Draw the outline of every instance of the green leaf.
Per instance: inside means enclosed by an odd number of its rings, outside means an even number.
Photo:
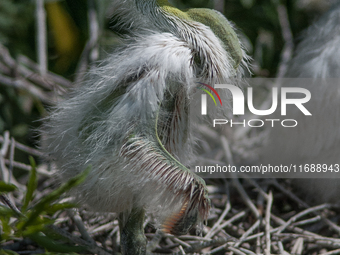
[[[27,221],[22,224],[18,225],[19,230],[24,230],[27,226],[31,225],[42,212],[47,210],[55,200],[59,199],[61,195],[68,191],[72,188],[78,185],[84,181],[88,174],[91,168],[92,167],[88,167],[88,168],[78,175],[72,178],[57,189],[48,194],[42,198],[38,204],[36,204],[32,210],[32,212],[28,218]]]
[[[3,193],[12,192],[16,190],[17,188],[16,186],[12,184],[6,183],[4,181],[0,181],[0,194]]]
[[[46,249],[49,251],[60,252],[62,253],[79,252],[86,250],[86,248],[81,246],[72,246],[59,243],[52,239],[46,236],[41,233],[36,233],[31,235],[28,237],[37,243],[37,244]]]
[[[13,251],[9,250],[5,250],[1,249],[0,251],[0,255],[19,255],[19,254]]]
[[[58,211],[68,209],[75,208],[76,206],[76,204],[68,203],[57,203],[52,205],[48,208],[46,208],[46,213],[51,215],[52,214],[56,213]]]
[[[39,232],[44,232],[46,229],[48,225],[52,225],[53,224],[55,220],[51,219],[38,217],[33,223],[35,223],[27,227],[26,228],[24,232],[20,233],[19,233],[18,237],[20,237],[20,235],[27,237],[28,237],[33,234],[35,234]]]
[[[22,208],[22,212],[25,212],[27,209],[29,202],[33,200],[33,196],[35,191],[37,187],[37,177],[36,164],[33,157],[31,155],[29,158],[31,166],[31,168],[32,168],[30,173],[29,180],[26,187],[27,187],[26,194]]]
[[[7,240],[11,234],[11,231],[12,229],[9,222],[10,222],[10,217],[8,216],[0,216],[0,219],[2,227],[2,232],[0,236],[0,240]]]
[[[0,204],[0,216],[11,217],[13,213],[13,210],[4,206],[1,206]]]

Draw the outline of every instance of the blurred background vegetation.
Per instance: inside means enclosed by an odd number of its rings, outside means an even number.
[[[277,75],[283,48],[286,42],[282,35],[278,10],[279,6],[283,7],[286,11],[290,27],[295,43],[298,39],[299,33],[328,8],[327,1],[306,0],[189,0],[174,0],[173,3],[180,8],[204,7],[209,8],[214,8],[224,13],[236,26],[249,54],[253,59],[253,72],[255,76],[273,77]],[[95,11],[98,29],[98,49],[104,49],[107,53],[118,41],[118,34],[110,29],[114,22],[109,18],[110,4],[109,0],[96,1],[92,0],[64,0],[60,1],[45,1],[47,23],[48,65],[49,70],[72,81],[78,78],[76,74],[85,70],[81,68],[80,63],[92,34],[90,24],[91,10]],[[45,116],[46,105],[26,91],[6,85],[0,82],[0,135],[6,130],[18,141],[31,146],[36,146],[33,130],[41,124],[39,119]],[[35,0],[0,0],[0,43],[9,49],[11,56],[16,60],[21,54],[37,62],[37,50],[35,16]],[[85,53],[90,55],[88,62],[98,59],[96,52]],[[15,70],[11,70],[12,78],[16,76]],[[27,162],[29,159],[21,159]],[[20,153],[15,156],[20,157]]]
[[[39,243],[47,240],[28,231],[31,226],[43,228],[51,215],[61,210],[73,206],[68,204],[56,205],[51,204],[65,191],[69,189],[78,180],[72,180],[52,193],[48,194],[34,206],[27,206],[35,199],[33,194],[38,186],[33,157],[29,160],[28,154],[34,155],[37,161],[41,152],[24,147],[16,142],[35,148],[40,143],[36,130],[41,124],[41,119],[46,116],[49,108],[56,102],[56,98],[70,87],[72,82],[79,82],[90,64],[98,60],[120,43],[121,34],[111,29],[115,22],[110,17],[110,4],[113,0],[63,0],[57,1],[45,0],[44,9],[46,13],[48,74],[39,74],[38,57],[39,50],[37,37],[36,4],[39,0],[0,0],[0,164],[2,158],[13,158],[5,162],[9,169],[14,168],[14,178],[24,176],[29,182],[20,180],[20,183],[27,183],[26,196],[20,195],[17,203],[23,205],[25,218],[18,212],[0,212],[0,220],[10,236],[10,217],[1,218],[5,213],[19,218],[16,228],[20,230],[15,238],[20,235],[27,236]],[[322,0],[172,0],[173,4],[182,9],[189,8],[214,8],[224,13],[227,18],[233,22],[248,53],[252,58],[252,71],[254,76],[271,77],[280,76],[281,70],[291,57],[302,31],[330,7],[330,2]],[[1,147],[4,143],[4,134],[7,129],[7,137],[12,136],[11,144],[22,149],[10,151],[2,155]],[[0,196],[3,190],[9,192],[16,189],[0,181]],[[41,191],[45,191],[46,187],[55,185],[55,181],[52,177],[50,183],[42,186]],[[25,163],[20,167],[12,166],[9,161]],[[53,176],[46,170],[44,178]],[[46,213],[38,217],[42,210]],[[31,175],[23,174],[30,171]]]

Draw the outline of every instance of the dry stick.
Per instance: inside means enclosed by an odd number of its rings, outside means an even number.
[[[244,248],[241,247],[238,249],[247,254],[253,255],[256,255],[254,252]]]
[[[0,180],[10,182],[16,186],[19,190],[25,190],[25,186],[16,181],[16,180],[12,175],[12,169],[15,164],[13,160],[14,154],[12,146],[9,137],[10,139],[10,135],[8,131],[7,130],[4,134],[4,138],[0,136],[2,139],[0,142],[2,142],[2,146],[0,152]],[[5,158],[6,155],[8,151],[8,147],[10,147],[10,160],[6,159]],[[6,167],[6,165],[9,165],[9,168]],[[15,140],[13,139],[11,139],[11,140]]]
[[[251,210],[255,215],[257,219],[261,216],[260,215],[256,207],[252,202],[248,196],[246,192],[240,183],[236,175],[232,177],[236,177],[232,179],[234,185],[237,189],[246,204]],[[234,165],[233,159],[229,144],[225,136],[221,136],[221,140],[223,148],[224,151],[227,159],[230,165]]]
[[[217,252],[221,251],[225,249],[227,244],[225,244],[223,245],[218,247],[210,251],[210,254],[213,254]]]
[[[180,254],[182,255],[186,254],[182,246],[181,245],[178,247],[180,250]]]
[[[275,241],[277,242],[272,242],[275,244],[279,246],[280,246],[282,247],[278,247],[276,246],[277,251],[279,255],[295,255],[291,253],[286,251],[285,249],[284,251],[283,243],[280,241]]]
[[[107,223],[99,226],[100,227],[97,227],[89,231],[88,230],[89,234],[93,234],[103,231],[108,230],[113,228],[111,227],[117,225],[113,222],[111,221]],[[112,231],[110,234],[111,236]]]
[[[148,242],[147,247],[147,253],[150,253],[151,255],[152,252],[157,246],[161,240],[163,236],[163,234],[161,230],[157,230],[153,237],[151,241]]]
[[[1,193],[0,198],[3,202],[5,204],[11,209],[19,216],[25,217],[12,201],[8,198],[6,194],[2,194]]]
[[[270,225],[270,219],[272,204],[273,200],[273,196],[271,191],[270,190],[268,197],[266,210],[266,214],[265,218],[266,222],[265,221],[266,227],[266,249],[265,251],[266,255],[270,255],[271,253],[271,247],[270,230],[271,226]]]
[[[179,244],[167,244],[167,245],[162,247],[163,250],[168,250],[179,247]],[[156,253],[151,253],[154,254]]]
[[[15,141],[13,137],[11,139],[10,150],[10,154],[9,158],[10,162],[8,170],[9,172],[9,177],[8,182],[10,183],[12,179],[13,171],[14,154],[15,152]]]
[[[276,179],[270,179],[269,184],[271,184],[277,188],[282,192],[285,194],[293,200],[302,206],[306,208],[307,208],[311,207],[305,202],[298,197],[293,193],[285,188],[280,184],[278,183]]]
[[[117,226],[119,225],[115,226],[115,228],[110,232],[109,237],[113,237],[114,234],[119,231],[119,226]]]
[[[318,215],[314,217],[309,219],[300,221],[292,224],[292,226],[298,226],[305,225],[317,222],[321,220],[323,218],[319,215]]]
[[[50,105],[54,103],[50,96],[51,92],[47,92],[41,88],[43,88],[52,91],[53,86],[47,81],[47,78],[42,77],[41,74],[36,73],[29,70],[25,67],[16,62],[10,55],[8,51],[4,46],[0,44],[0,61],[3,61],[4,64],[7,65],[9,70],[0,69],[0,73],[2,73],[0,77],[0,81],[6,86],[13,87],[25,90],[31,94],[38,98],[45,103],[50,104]]]
[[[259,219],[245,232],[234,246],[235,247],[237,247],[244,242],[244,241],[250,234],[254,232],[254,231],[260,224],[261,220]]]
[[[234,253],[240,255],[245,255],[247,254],[243,252],[238,249],[237,249],[233,247],[227,247],[227,249],[228,249]]]
[[[28,58],[24,56],[19,56],[18,61],[12,58],[7,48],[0,43],[0,59],[6,67],[0,69],[2,73],[8,76],[12,76],[14,71],[18,76],[22,76],[23,78],[32,80],[35,84],[45,89],[52,90],[54,85],[58,84],[59,86],[66,87],[70,87],[71,82],[64,78],[58,75],[51,72],[47,72],[43,77],[40,73],[40,66]],[[3,66],[1,62],[0,61],[1,66]],[[28,69],[31,68],[32,70]]]
[[[88,7],[89,5],[88,13],[89,29],[90,41],[92,45],[89,57],[91,63],[98,60],[99,56],[99,51],[97,43],[99,38],[99,28],[98,17],[97,12],[95,6],[95,1],[93,0],[88,0]]]
[[[7,77],[0,74],[0,83],[1,83],[6,86],[11,87],[17,88],[18,89],[22,89],[28,92],[39,99],[43,102],[47,104],[52,104],[52,102],[48,93],[44,92],[39,88],[35,86],[31,82],[27,82],[29,81],[23,79],[21,80]]]
[[[17,65],[16,66],[16,61],[11,57],[9,52],[7,48],[1,44],[0,45],[0,60],[2,60],[6,66],[10,68],[11,69],[15,69]]]
[[[9,174],[7,169],[5,165],[4,159],[7,153],[10,142],[10,138],[9,133],[7,130],[4,134],[4,141],[1,147],[0,152],[0,180],[7,181],[8,181],[9,177]]]
[[[75,73],[76,74],[75,83],[77,84],[82,82],[88,66],[88,57],[91,47],[90,41],[89,40],[87,41],[82,53],[77,65]]]
[[[106,242],[109,238],[111,240],[112,244],[112,249],[115,250],[116,246],[116,245],[113,235],[117,232],[119,227],[118,225],[118,221],[116,220],[114,220],[93,229],[89,231],[88,230],[89,234],[95,234],[101,231],[106,231],[111,229],[111,231],[101,242],[104,248],[106,247]],[[113,230],[112,231],[112,226],[114,226]]]
[[[228,224],[228,228],[231,228],[229,229],[238,235],[241,235],[246,232],[245,231],[241,226],[237,226],[232,224]],[[225,230],[223,229],[221,229],[220,231],[223,235],[224,233],[224,236],[229,236]]]
[[[263,232],[262,232],[249,236],[243,240],[244,242],[249,241],[254,239],[259,238],[265,235],[265,233]],[[274,232],[272,229],[271,232]]]
[[[39,72],[39,70],[35,71],[31,70],[23,65],[19,63],[15,62],[15,66],[11,66],[11,69],[15,69],[17,75],[15,76],[22,76],[23,78],[31,80],[33,83],[40,87],[51,91],[53,88],[53,83],[52,85],[45,76],[47,76],[48,75],[42,76]],[[11,76],[11,74],[6,74],[9,76]]]
[[[233,183],[236,187],[239,193],[245,202],[246,204],[255,215],[258,220],[257,221],[250,229],[243,234],[238,243],[236,243],[234,247],[236,247],[242,243],[243,239],[247,237],[260,223],[260,215],[257,209],[254,205],[236,176],[232,179]],[[233,161],[232,156],[228,142],[225,136],[221,136],[221,140],[224,151],[229,163],[233,165]]]
[[[239,175],[249,183],[254,186],[261,195],[267,200],[269,199],[269,197],[267,193],[252,179],[243,174]]]
[[[31,148],[16,141],[14,141],[15,143],[15,148],[16,148],[22,151],[27,153],[28,154],[40,157],[44,155],[43,153],[38,150]],[[3,143],[4,141],[4,137],[2,136],[0,136],[0,143]]]
[[[276,187],[282,192],[288,196],[293,200],[302,205],[303,207],[307,208],[311,207],[309,205],[299,198],[294,194],[290,191],[286,189],[281,185],[278,183],[276,179],[273,179],[269,182]],[[340,227],[338,226],[327,218],[317,212],[313,212],[314,214],[319,215],[321,216],[323,220],[328,226],[334,230],[339,234],[340,234]]]
[[[66,238],[72,242],[78,244],[82,246],[85,246],[87,250],[94,254],[103,255],[112,255],[112,253],[108,252],[103,249],[99,247],[94,243],[90,243],[78,237],[74,236],[66,231],[54,225],[51,225],[48,227],[60,235]]]
[[[11,75],[12,73],[11,69],[4,64],[0,61],[0,69],[3,74],[7,75]],[[1,47],[0,49],[0,58],[1,56],[2,51],[1,53]],[[0,45],[1,46],[1,43]]]
[[[263,232],[261,232],[247,237],[242,241],[244,242],[249,241],[254,239],[259,238],[265,235],[265,233]],[[274,233],[279,229],[277,228],[273,229],[272,230],[271,228],[270,233]]]
[[[48,82],[46,83],[52,82],[57,84],[65,88],[70,88],[72,84],[72,82],[61,76],[56,74],[49,71],[48,71],[44,77],[40,77],[42,80],[46,80]],[[23,55],[19,55],[18,60],[19,64],[23,64],[19,66],[24,68],[22,65],[26,66],[31,69],[33,70],[33,72],[37,74],[37,73],[39,70],[39,65],[38,65],[33,61],[27,57]],[[19,67],[19,71],[21,70]]]
[[[98,56],[98,51],[96,48],[99,36],[99,27],[96,10],[95,9],[93,0],[88,0],[89,9],[88,12],[88,19],[89,25],[88,23],[90,37],[86,43],[86,44],[82,53],[76,69],[76,74],[75,83],[80,83],[82,82],[87,69],[89,60],[93,61],[97,60]]]
[[[185,248],[185,252],[192,254],[192,253],[200,251],[205,248],[218,245],[223,245],[223,246],[227,243],[229,239],[227,238],[218,238],[213,240],[205,241],[201,242],[193,243],[190,248]]]
[[[246,216],[246,211],[242,211],[232,217],[228,220],[222,224],[218,226],[217,226],[216,230],[213,231],[211,235],[212,236],[216,235],[218,232],[233,222],[239,219],[240,218],[242,218],[245,214]]]
[[[244,242],[254,239],[258,237],[264,236],[264,232],[262,232],[257,234],[244,238],[242,242]],[[211,251],[210,254],[223,250],[226,246],[226,244],[223,245],[218,247]],[[229,246],[235,246],[235,243],[230,243]],[[250,253],[248,254],[256,254],[252,252]],[[221,228],[222,226],[225,227],[222,223]],[[272,229],[271,232],[274,232]],[[275,232],[277,230],[276,228]],[[240,249],[242,249],[241,247]]]
[[[338,249],[324,253],[322,254],[325,255],[331,255],[340,254],[340,249]]]
[[[288,226],[294,222],[298,219],[308,214],[313,212],[318,211],[325,209],[329,209],[335,206],[335,207],[339,207],[338,206],[329,204],[323,204],[318,206],[312,207],[301,212],[295,215],[288,220],[285,224],[280,227],[277,233],[279,234],[280,233],[286,229],[287,227]]]
[[[278,245],[280,252],[281,255],[289,255],[289,253],[285,251],[283,245],[281,241],[278,241]]]
[[[340,234],[340,227],[330,220],[322,215],[320,215],[322,219],[325,223],[339,234]]]
[[[12,136],[10,144],[9,159],[10,163],[8,169],[7,167],[8,177],[8,183],[12,183],[18,187],[18,189],[23,190],[24,190],[24,185],[22,185],[19,183],[17,181],[14,177],[13,174],[13,167],[15,148],[15,141],[13,137]],[[11,200],[14,201],[13,193],[9,193],[8,195]],[[5,163],[6,165],[6,162]]]
[[[46,29],[46,12],[44,6],[44,0],[36,0],[36,18],[37,38],[37,44],[38,62],[40,67],[39,72],[40,70],[40,74],[45,75],[47,71],[47,50]]]
[[[204,237],[196,236],[186,235],[182,235],[184,236],[179,236],[179,239],[183,240],[194,241],[211,241],[210,237],[209,239]]]
[[[7,131],[4,132],[3,144],[0,150],[0,155],[4,157],[6,156],[10,142],[10,141],[9,137],[10,139],[9,132]]]
[[[46,92],[45,89],[48,89],[49,91],[53,91],[56,85],[60,90],[61,87],[58,82],[65,84],[70,84],[70,82],[65,82],[65,79],[55,74],[48,72],[43,76],[39,74],[40,70],[38,66],[32,71],[27,68],[13,59],[10,55],[7,48],[0,44],[0,60],[8,67],[7,70],[3,68],[0,69],[2,74],[0,79],[3,85],[19,88],[27,91],[31,94],[37,97],[45,103],[50,104],[54,104],[57,100],[52,98],[51,92]],[[27,59],[26,57],[26,62],[30,61],[31,64],[33,61]],[[12,77],[14,73],[16,77]],[[2,67],[2,62],[0,64]]]
[[[281,54],[281,62],[280,60],[278,71],[277,78],[283,78],[287,70],[288,64],[288,63],[291,59],[293,54],[293,49],[294,45],[293,40],[293,36],[290,25],[286,7],[285,6],[280,4],[277,8],[278,16],[281,28],[282,36],[285,42],[285,44]]]
[[[23,77],[31,81],[35,84],[40,87],[48,90],[51,91],[53,90],[53,86],[58,85],[54,81],[49,79],[47,73],[43,76],[40,74],[31,70],[24,66],[19,63],[17,66],[17,72]]]
[[[209,231],[205,237],[205,238],[209,238],[213,237],[214,233],[214,232],[218,227],[224,219],[228,213],[230,211],[231,207],[229,196],[228,197],[227,201],[224,211],[222,213],[219,218],[213,226]],[[229,193],[228,191],[227,193]]]
[[[233,178],[232,181],[234,185],[238,191],[242,198],[246,204],[250,209],[253,213],[258,220],[260,217],[259,211],[258,211],[256,207],[251,200],[247,194],[243,187],[240,183],[238,178]]]
[[[229,242],[227,243],[226,243],[210,251],[209,254],[213,254],[227,248],[229,249],[229,247],[235,248],[235,243],[233,242]],[[246,254],[256,255],[255,254],[255,253],[251,251],[244,248],[241,248],[241,247],[236,250],[241,251],[245,253]]]
[[[271,248],[272,246],[271,250],[272,248],[273,253],[276,252],[280,251],[278,247],[275,242],[271,242]]]
[[[23,170],[30,171],[32,170],[32,167],[30,165],[26,165],[26,164],[14,161],[11,163],[14,165],[12,166]],[[41,167],[38,167],[37,169],[37,173],[41,175],[46,177],[50,177],[54,175],[56,173],[53,171],[48,171]],[[4,160],[5,164],[9,165],[10,164],[10,160],[6,159]],[[17,184],[14,183],[16,186]],[[11,182],[13,183],[13,181]]]
[[[261,244],[261,236],[258,236],[256,239],[256,253],[258,254],[262,254],[263,253],[261,247],[262,249]],[[264,232],[263,234],[265,234]]]
[[[299,234],[309,235],[315,237],[323,237],[319,235],[309,231],[293,226],[288,226],[287,229],[288,229],[295,232]],[[271,215],[271,219],[277,223],[277,224],[282,225],[286,224],[286,222],[280,218],[272,214]],[[275,232],[280,228],[276,228],[274,232]]]
[[[69,217],[73,220],[79,231],[83,239],[90,243],[95,243],[95,242],[90,236],[88,233],[80,216],[79,213],[74,210],[70,210],[72,209],[68,210],[67,209],[67,213]]]
[[[259,218],[251,227],[247,230],[235,244],[235,245],[232,246],[235,247],[239,247],[239,245],[241,245],[250,234],[253,233],[256,228],[260,225],[261,221]]]
[[[301,255],[303,250],[304,240],[303,238],[299,237],[296,241],[294,245],[291,250],[291,254]]]
[[[192,248],[190,247],[192,246],[187,243],[181,240],[176,237],[172,236],[171,238],[170,236],[170,239],[178,243],[182,246],[186,247],[187,248]]]
[[[340,246],[340,239],[324,237],[320,236],[321,237],[311,236],[307,236],[302,234],[286,233],[278,233],[280,234],[275,234],[276,237],[279,237],[292,239],[296,239],[300,237],[301,237],[307,242],[315,243],[316,244],[327,245],[331,247],[339,248]]]

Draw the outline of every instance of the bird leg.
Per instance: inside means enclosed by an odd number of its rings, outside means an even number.
[[[123,255],[142,255],[146,254],[146,248],[147,242],[146,238],[144,234],[144,229],[143,225],[144,221],[145,211],[143,208],[134,208],[129,212],[124,212],[119,214],[119,222],[121,245],[121,251]]]

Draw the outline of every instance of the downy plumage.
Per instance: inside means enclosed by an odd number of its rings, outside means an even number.
[[[86,81],[73,92],[69,98],[59,104],[51,114],[46,125],[48,152],[55,160],[63,179],[67,179],[84,170],[87,165],[92,165],[92,170],[84,184],[77,188],[77,194],[81,202],[86,203],[95,210],[129,214],[137,207],[153,213],[162,225],[164,231],[175,234],[184,234],[194,225],[207,217],[210,207],[210,203],[204,181],[185,167],[187,159],[192,156],[191,143],[192,139],[188,124],[189,104],[198,82],[204,82],[212,85],[240,75],[246,60],[246,56],[231,25],[219,12],[205,9],[183,12],[171,6],[165,1],[131,1],[115,1],[113,15],[118,21],[118,26],[130,32],[130,36],[125,39],[125,44],[107,57],[100,65],[88,74]],[[195,15],[199,21],[194,21]]]

